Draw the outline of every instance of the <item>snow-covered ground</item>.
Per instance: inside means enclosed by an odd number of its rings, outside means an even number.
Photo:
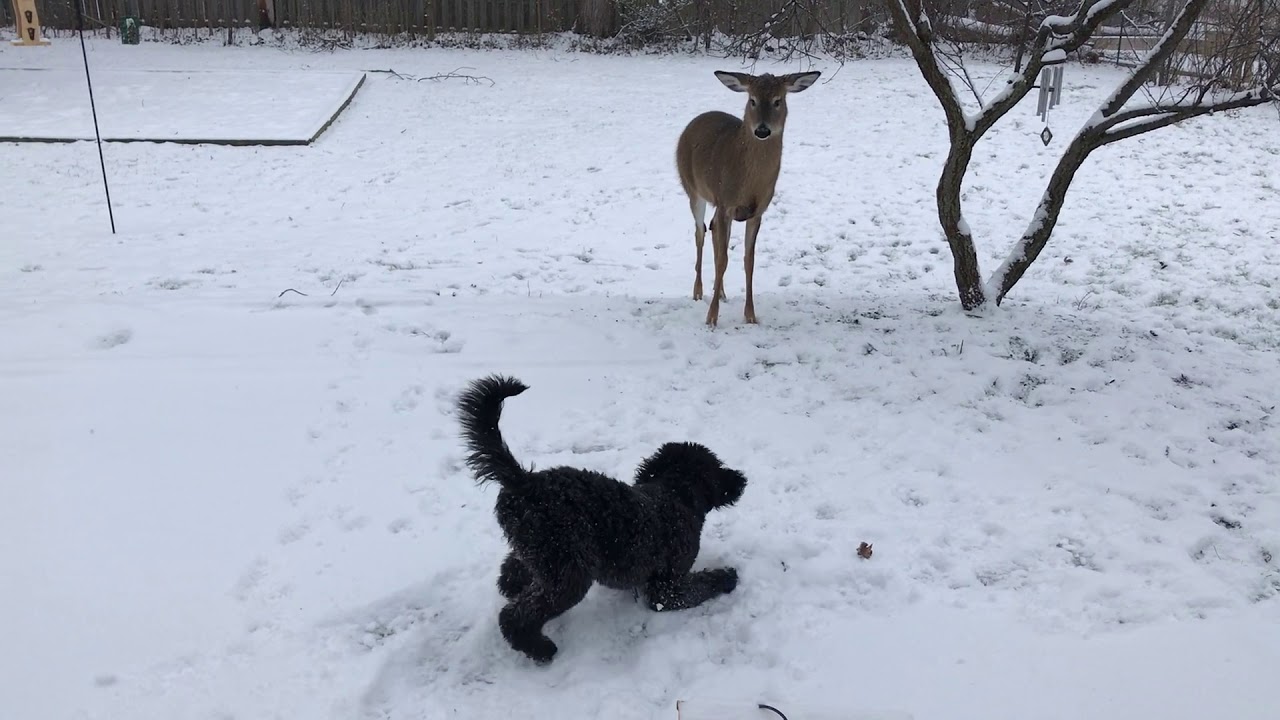
[[[361,81],[362,73],[238,71],[99,69],[92,77],[102,139],[139,140],[305,143],[317,135],[351,97]],[[94,140],[95,133],[83,67],[38,71],[0,67],[0,88],[4,89],[0,112],[0,138]],[[48,59],[47,55],[37,51],[23,61]]]
[[[318,143],[301,149],[114,144],[104,147],[119,234],[110,235],[93,144],[0,146],[0,717],[14,720],[272,718],[674,718],[678,698],[907,712],[918,720],[1275,719],[1274,670],[1280,660],[1280,441],[1275,408],[1280,385],[1280,123],[1273,108],[1205,119],[1101,150],[1080,172],[1054,241],[1002,308],[977,318],[959,312],[931,201],[946,142],[936,102],[906,59],[819,66],[826,80],[792,101],[782,179],[761,233],[756,272],[758,327],[741,324],[741,227],[737,225],[721,328],[704,328],[705,305],[692,301],[693,227],[671,160],[678,131],[696,112],[742,106],[710,73],[736,64],[707,58],[601,57],[560,52],[373,50],[328,53],[92,41],[89,60],[99,69],[338,71],[390,69],[420,77],[467,67],[495,83],[413,82],[377,72]],[[548,628],[562,654],[542,669],[509,651],[497,633],[495,575],[504,547],[492,515],[493,489],[477,489],[463,468],[450,399],[466,380],[493,371],[515,374],[533,389],[508,403],[503,429],[522,462],[581,465],[624,476],[661,441],[702,440],[751,479],[740,506],[712,516],[702,562],[739,567],[738,591],[692,612],[652,615],[624,594],[599,590]],[[1025,225],[1062,139],[1043,149],[1031,99],[978,150],[966,210],[989,270]],[[1064,139],[1120,77],[1115,69],[1071,67],[1053,127]],[[0,67],[77,68],[80,47],[65,39],[46,49],[0,47]]]

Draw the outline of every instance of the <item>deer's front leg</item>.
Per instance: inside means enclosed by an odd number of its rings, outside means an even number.
[[[757,215],[746,221],[744,256],[745,279],[746,283],[744,317],[747,323],[755,324],[757,320],[754,309],[753,284],[754,259],[757,235],[760,229],[761,219],[760,215]]]
[[[718,298],[723,301],[727,299],[727,295],[723,287],[722,287]],[[715,221],[713,217],[710,228],[714,238],[715,226]],[[695,299],[702,299],[701,291],[699,290]],[[701,255],[699,255],[699,266],[701,263]]]

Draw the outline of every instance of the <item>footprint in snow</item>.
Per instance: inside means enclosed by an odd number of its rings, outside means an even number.
[[[408,412],[417,408],[424,393],[424,388],[420,385],[413,385],[401,391],[400,395],[392,404],[393,409],[397,412]]]
[[[122,329],[98,337],[95,341],[93,346],[104,350],[113,348],[126,343],[130,341],[132,337],[132,331],[128,329]]]
[[[156,288],[166,290],[178,290],[189,286],[198,284],[196,280],[185,278],[165,278],[161,279],[153,279],[148,284]]]
[[[306,537],[311,531],[311,526],[305,519],[295,524],[282,528],[279,532],[277,537],[279,544],[284,545],[292,544]]]

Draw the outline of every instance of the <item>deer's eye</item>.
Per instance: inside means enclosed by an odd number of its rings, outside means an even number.
[[[781,98],[778,98],[773,100],[773,106],[776,108],[781,106],[782,102]]]
[[[757,104],[757,100],[756,102],[755,98],[750,98],[749,101],[750,106],[755,107]]]

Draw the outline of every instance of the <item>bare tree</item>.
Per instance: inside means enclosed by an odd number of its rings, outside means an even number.
[[[1174,55],[1206,9],[1211,0],[1171,0],[1181,7],[1159,40],[1070,141],[1058,163],[1027,228],[998,269],[983,283],[972,234],[962,212],[961,189],[976,142],[1028,94],[1046,62],[1062,61],[1067,53],[1081,49],[1101,26],[1133,4],[1135,0],[1081,0],[1073,15],[1044,17],[1029,45],[1026,63],[989,102],[979,99],[979,109],[967,113],[947,69],[955,57],[941,50],[928,11],[919,0],[886,0],[890,13],[924,77],[943,108],[949,132],[950,147],[936,190],[939,221],[951,250],[960,302],[965,309],[976,309],[992,298],[998,305],[1037,258],[1051,236],[1075,174],[1094,149],[1207,114],[1275,102],[1280,98],[1280,63],[1276,59],[1275,44],[1260,36],[1247,81],[1232,71],[1236,68],[1224,52],[1213,55],[1185,84],[1167,87],[1158,96],[1148,90],[1139,102],[1129,103]],[[1274,18],[1279,0],[1217,0],[1258,6],[1258,14],[1242,13],[1242,17]],[[1243,28],[1236,40],[1249,34]],[[1239,77],[1243,86],[1229,82]]]

